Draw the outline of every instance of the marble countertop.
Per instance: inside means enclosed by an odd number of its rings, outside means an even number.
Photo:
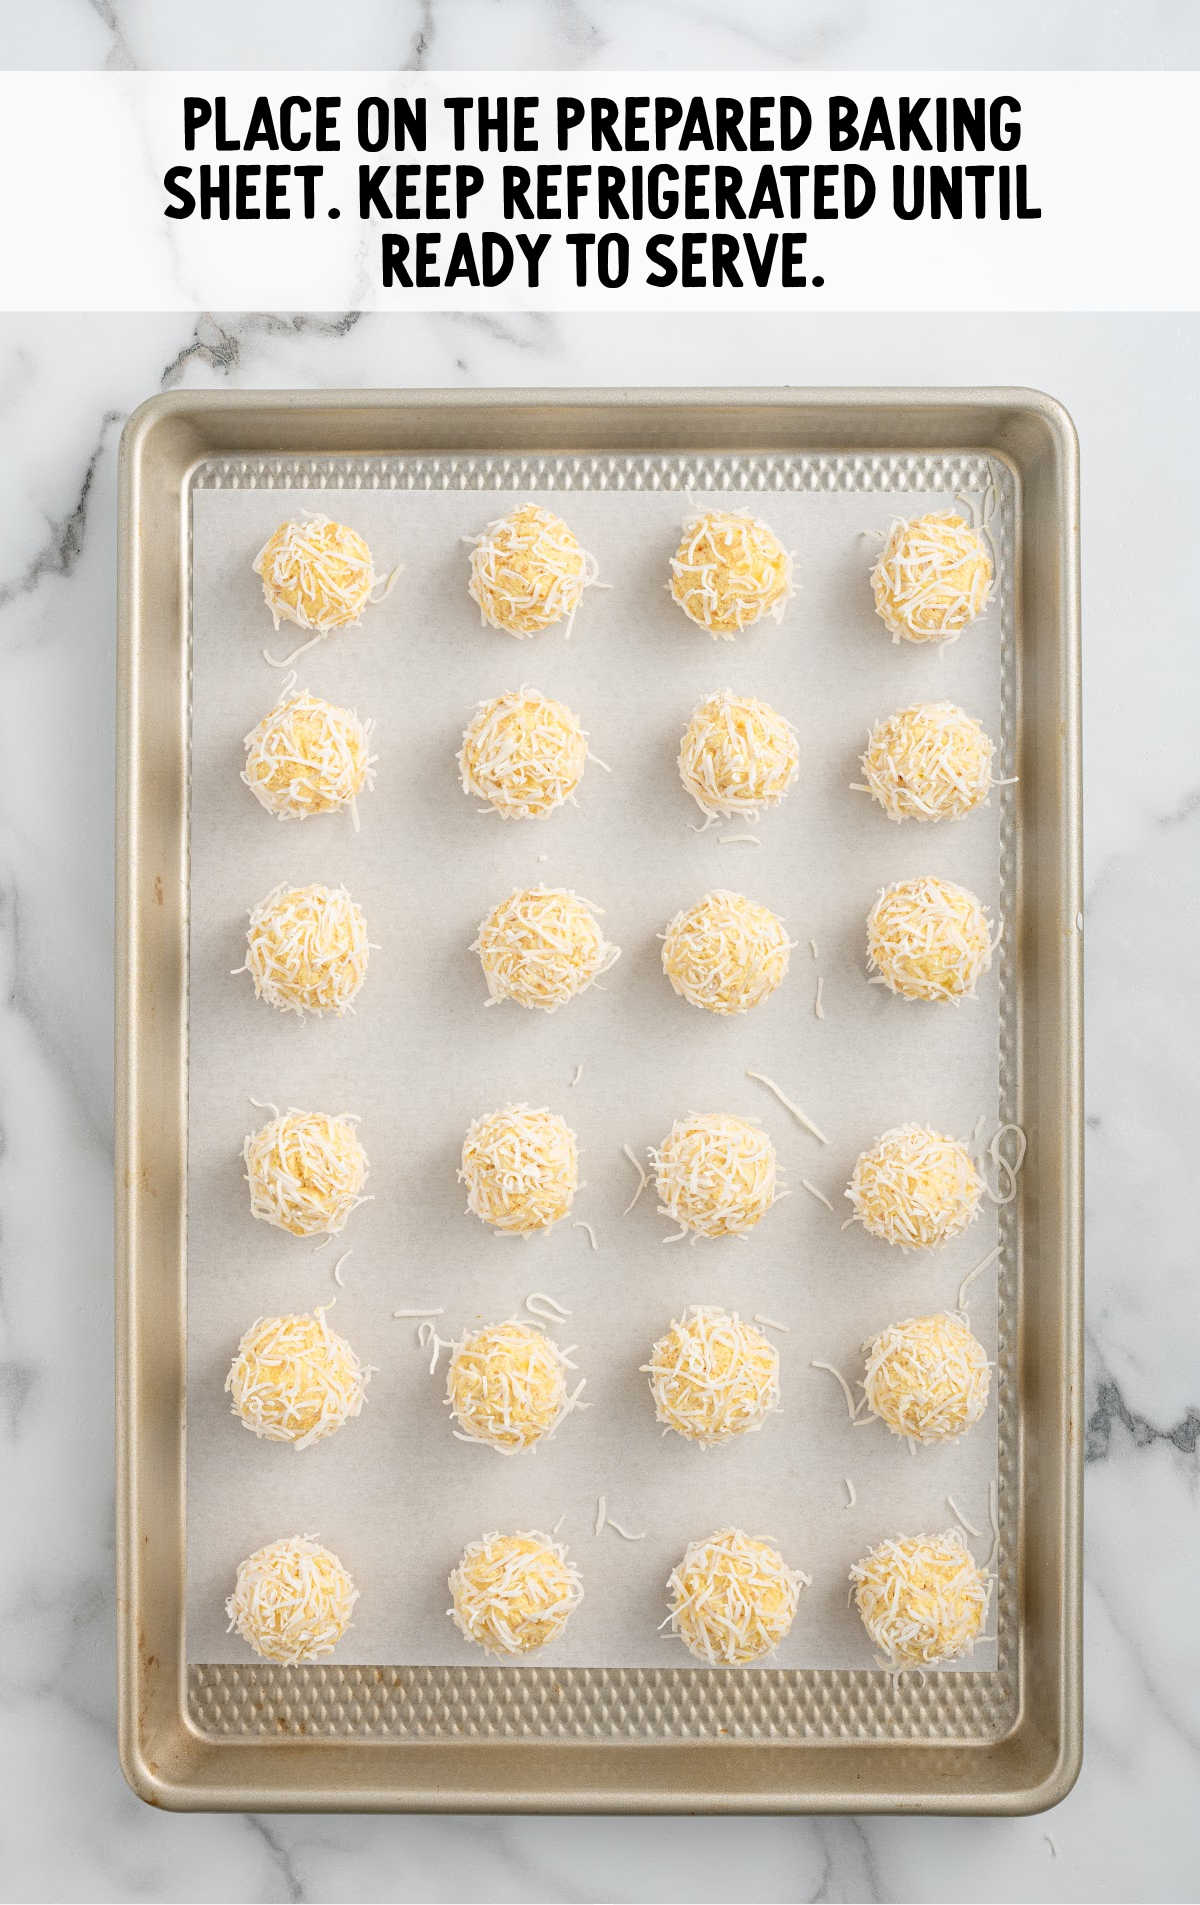
[[[0,1410],[4,1633],[0,1648],[0,1897],[16,1899],[996,1900],[1197,1898],[1200,1881],[1200,1631],[1191,1615],[1200,1545],[1200,1326],[1187,1279],[1195,1258],[1194,1224],[1162,1186],[1188,1180],[1194,1113],[1194,951],[1200,920],[1194,440],[1200,429],[1200,319],[1071,317],[687,318],[668,329],[633,318],[318,316],[0,318],[0,1156]],[[749,360],[757,383],[1031,383],[1065,401],[1081,431],[1084,476],[1088,1027],[1087,1752],[1079,1787],[1053,1815],[1027,1820],[550,1820],[164,1816],[144,1808],[122,1785],[113,1738],[111,1371],[111,968],[115,464],[122,419],[148,393],[178,387],[744,383]],[[930,0],[917,36],[901,41],[894,11],[755,5],[509,5],[455,4],[376,4],[350,9],[336,46],[315,6],[291,7],[313,30],[295,64],[464,64],[627,65],[717,65],[945,63],[940,27],[955,19],[960,65],[1199,64],[1195,9],[1017,5],[987,29]],[[196,16],[141,0],[47,0],[4,27],[6,65],[247,64],[243,0],[213,0]],[[47,773],[45,735],[69,737]]]

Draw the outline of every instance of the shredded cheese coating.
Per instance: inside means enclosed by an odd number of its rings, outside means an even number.
[[[939,1313],[892,1324],[864,1346],[866,1357],[864,1384],[866,1405],[894,1434],[922,1444],[955,1440],[977,1423],[985,1411],[991,1378],[985,1350],[959,1315]]]
[[[538,1531],[503,1535],[493,1532],[466,1547],[448,1582],[452,1603],[449,1613],[461,1635],[493,1654],[509,1656],[527,1655],[559,1637],[583,1596],[583,1584],[563,1545]]]
[[[246,765],[241,778],[265,809],[281,820],[300,819],[348,807],[354,810],[358,795],[370,786],[372,761],[369,751],[369,730],[354,712],[333,705],[310,694],[285,690],[278,702],[245,738]]]
[[[523,1104],[511,1104],[475,1120],[465,1134],[459,1178],[467,1186],[467,1209],[486,1223],[505,1233],[525,1235],[548,1230],[569,1213],[578,1183],[577,1137],[563,1119],[545,1108],[532,1109]]]
[[[230,1627],[262,1658],[288,1665],[314,1661],[330,1653],[345,1633],[359,1595],[338,1557],[309,1537],[292,1537],[275,1541],[255,1551],[238,1566],[234,1590],[225,1603]]]
[[[679,911],[665,929],[662,959],[664,971],[676,993],[695,1006],[722,1015],[742,1014],[768,998],[786,976],[792,943],[780,918],[764,906],[729,890],[714,890],[691,908]]]
[[[987,607],[993,580],[993,563],[982,535],[963,517],[951,510],[893,522],[885,545],[872,569],[871,582],[876,610],[895,641],[950,642]]]
[[[363,1367],[350,1345],[327,1326],[323,1307],[311,1313],[258,1318],[243,1335],[224,1386],[232,1398],[232,1411],[257,1437],[290,1442],[298,1451],[328,1436],[361,1411],[370,1370]]]
[[[588,757],[588,740],[576,716],[563,703],[524,687],[482,703],[464,734],[458,762],[463,792],[485,800],[504,819],[529,819],[547,814],[571,798],[582,777]]]
[[[315,514],[280,525],[254,559],[253,569],[262,579],[264,598],[277,629],[283,619],[317,633],[358,624],[377,581],[369,547],[357,532],[322,515]]]
[[[704,813],[710,816],[756,818],[761,808],[778,806],[797,777],[799,762],[799,742],[789,721],[766,703],[725,690],[709,697],[696,708],[681,739],[677,765],[682,784]]]
[[[370,950],[364,916],[344,887],[333,889],[321,885],[293,888],[280,884],[249,913],[246,967],[253,981],[256,996],[284,1012],[342,1015],[349,1008],[365,979]]]
[[[491,1002],[509,999],[526,1008],[553,1011],[584,991],[616,962],[620,950],[607,942],[591,906],[570,890],[540,886],[515,890],[483,920],[471,949],[479,955]]]
[[[252,1215],[298,1237],[338,1234],[361,1200],[369,1163],[351,1116],[312,1112],[291,1111],[275,1118],[246,1137],[243,1152]]]
[[[669,1331],[653,1345],[650,1362],[645,1367],[659,1423],[702,1446],[715,1446],[762,1427],[769,1413],[780,1406],[779,1352],[767,1338],[736,1315],[715,1307],[695,1306],[681,1319],[673,1321]]]
[[[448,1369],[446,1398],[459,1430],[469,1439],[485,1442],[503,1454],[529,1449],[554,1432],[562,1418],[576,1405],[582,1382],[570,1396],[567,1390],[568,1355],[539,1330],[515,1319],[469,1334],[454,1346]]]
[[[709,1238],[746,1234],[760,1222],[779,1195],[776,1152],[769,1136],[755,1123],[726,1113],[693,1113],[676,1122],[657,1150],[650,1151],[660,1212],[686,1231]]]
[[[709,1665],[744,1665],[770,1654],[788,1634],[795,1615],[802,1587],[809,1584],[807,1575],[789,1567],[773,1545],[728,1527],[690,1545],[668,1581],[670,1627],[694,1656]]]
[[[545,509],[527,502],[503,518],[492,521],[472,544],[468,592],[479,608],[482,623],[525,640],[566,617],[571,624],[585,589],[597,579],[596,559],[583,550],[563,519]]]
[[[701,513],[685,523],[681,542],[671,562],[670,593],[689,619],[718,639],[729,639],[767,616],[780,621],[792,592],[792,558],[766,524],[744,511],[713,510]]]
[[[978,1215],[983,1183],[965,1144],[915,1123],[890,1129],[857,1159],[846,1193],[853,1206],[854,1217],[871,1234],[906,1250],[936,1247],[961,1234]]]
[[[990,968],[993,942],[990,921],[978,898],[965,888],[931,875],[894,884],[882,889],[866,920],[868,969],[894,993],[908,999],[926,1001],[954,1001],[973,994],[977,981]]]
[[[987,801],[993,785],[994,744],[979,722],[949,700],[909,706],[875,723],[861,761],[866,789],[891,821],[915,820],[925,822],[960,817]]]
[[[920,1535],[884,1540],[850,1568],[857,1608],[872,1642],[893,1666],[933,1667],[970,1653],[985,1623],[991,1586],[956,1528],[936,1536]]]

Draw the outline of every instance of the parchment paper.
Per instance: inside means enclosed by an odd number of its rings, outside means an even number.
[[[809,1364],[819,1356],[860,1377],[862,1340],[892,1321],[954,1304],[960,1280],[995,1244],[995,1209],[940,1253],[907,1256],[849,1228],[843,1191],[856,1154],[888,1126],[914,1118],[963,1136],[998,1124],[998,965],[961,1007],[908,1004],[865,979],[864,917],[881,884],[930,871],[963,882],[999,909],[998,800],[957,824],[896,827],[849,784],[873,719],[917,699],[953,697],[999,735],[1001,604],[949,649],[893,646],[873,613],[866,574],[891,516],[952,504],[952,490],[722,492],[720,504],[761,513],[795,553],[798,590],[784,620],[718,645],[684,619],[663,586],[689,499],[675,492],[478,490],[480,464],[465,461],[460,488],[202,489],[194,491],[189,1225],[188,1658],[204,1662],[250,1659],[222,1613],[239,1559],[268,1539],[309,1532],[337,1551],[362,1591],[341,1663],[481,1662],[447,1619],[446,1576],[464,1544],[487,1530],[561,1526],[587,1592],[562,1641],[536,1658],[565,1665],[689,1664],[681,1645],[660,1631],[666,1577],[690,1540],[731,1522],[772,1540],[814,1579],[775,1665],[866,1668],[875,1656],[847,1599],[847,1567],[881,1536],[953,1526],[948,1492],[991,1544],[986,1493],[996,1465],[996,1405],[962,1444],[912,1453],[879,1425],[852,1429],[835,1381]],[[347,815],[279,825],[241,785],[242,737],[278,697],[284,677],[263,662],[303,637],[271,626],[250,561],[276,524],[306,506],[346,519],[368,537],[380,569],[405,564],[391,598],[299,660],[299,684],[374,719],[379,767],[356,834]],[[533,1455],[505,1458],[455,1439],[444,1404],[445,1356],[434,1378],[399,1307],[443,1306],[442,1336],[518,1313],[531,1291],[547,1291],[573,1314],[553,1335],[576,1350],[588,1405]],[[707,1454],[658,1428],[640,1364],[671,1318],[696,1301],[778,1319],[784,1408],[758,1433]],[[643,1153],[690,1109],[725,1109],[765,1123],[792,1189],[749,1239],[666,1246],[652,1190],[623,1218],[636,1181],[621,1144]],[[330,1321],[375,1369],[362,1416],[306,1452],[255,1440],[230,1413],[222,1384],[239,1336],[259,1314],[308,1309],[337,1297]],[[377,944],[354,1017],[301,1023],[256,1001],[242,964],[246,911],[279,881],[347,883]],[[575,805],[537,822],[504,824],[461,794],[453,756],[478,701],[526,683],[566,700],[612,773],[590,764]],[[600,987],[551,1016],[485,1004],[485,983],[469,946],[480,919],[513,885],[567,884],[600,905],[622,958]],[[251,1220],[240,1155],[244,1135],[264,1120],[248,1101],[360,1113],[373,1199],[322,1249]],[[599,1249],[571,1222],[530,1243],[496,1237],[467,1213],[455,1173],[463,1131],[474,1116],[510,1099],[552,1106],[578,1131],[584,1185],[572,1215],[594,1226]],[[530,496],[564,513],[610,586],[588,591],[569,640],[559,628],[523,644],[478,624],[462,538]],[[719,885],[744,891],[780,912],[797,942],[786,984],[752,1015],[719,1020],[675,998],[661,972],[658,934],[675,909]],[[679,734],[699,699],[725,686],[762,696],[790,716],[800,735],[802,775],[781,810],[705,830],[674,769]],[[995,1353],[995,1265],[969,1296],[972,1325]],[[822,1147],[745,1070],[769,1073],[829,1134]],[[592,1529],[598,1495],[639,1541]],[[804,1176],[826,1192],[833,1216],[800,1187]],[[824,1022],[813,1015],[817,974],[824,977]],[[348,1247],[342,1292],[330,1273]],[[994,1664],[990,1640],[970,1664]]]

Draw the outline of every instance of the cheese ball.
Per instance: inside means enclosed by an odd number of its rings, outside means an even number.
[[[459,1178],[467,1187],[467,1210],[502,1233],[527,1236],[535,1232],[545,1233],[569,1213],[578,1184],[578,1160],[575,1134],[561,1117],[544,1108],[534,1110],[523,1104],[506,1106],[472,1122],[464,1140]]]
[[[276,628],[284,620],[320,634],[359,623],[377,582],[369,546],[357,532],[318,513],[281,524],[253,560],[253,569],[262,579],[264,598]]]
[[[241,777],[262,806],[281,820],[299,820],[349,807],[357,825],[357,798],[372,782],[369,730],[353,711],[337,707],[306,692],[286,691],[274,707],[245,738],[246,765]]]
[[[471,950],[478,954],[492,1004],[509,998],[524,1008],[553,1011],[582,993],[617,961],[619,949],[607,943],[592,907],[571,890],[538,887],[513,890],[482,922]]]
[[[333,889],[320,885],[296,888],[279,885],[250,912],[245,967],[252,979],[256,996],[281,1011],[317,1015],[341,1015],[350,1008],[365,978],[370,951],[364,915],[343,887]]]
[[[323,1306],[312,1313],[259,1318],[243,1335],[225,1383],[233,1414],[259,1438],[290,1443],[299,1451],[335,1433],[347,1420],[360,1414],[371,1370],[364,1368],[350,1345],[327,1326]]]
[[[973,995],[977,982],[991,965],[993,941],[991,922],[977,897],[965,888],[931,875],[892,884],[882,890],[867,918],[867,955],[869,971],[895,995],[924,1002],[954,1001]]]
[[[896,1323],[883,1331],[865,1346],[866,1358],[864,1385],[866,1405],[894,1434],[924,1444],[952,1441],[962,1436],[982,1417],[988,1401],[990,1374],[986,1353],[962,1317],[951,1313],[940,1313]]]
[[[688,618],[715,638],[728,640],[768,616],[779,622],[792,592],[792,558],[766,524],[746,512],[714,509],[698,514],[685,524],[681,542],[671,562],[670,593]]]
[[[668,1581],[670,1627],[695,1657],[707,1665],[745,1665],[772,1653],[791,1629],[802,1587],[810,1584],[807,1575],[789,1567],[774,1546],[729,1527],[690,1544]]]
[[[274,1118],[246,1138],[243,1150],[252,1216],[298,1237],[331,1236],[340,1233],[353,1210],[363,1201],[362,1194],[368,1172],[368,1161],[351,1116],[312,1112],[290,1111]]]
[[[712,1238],[749,1233],[761,1220],[778,1196],[776,1152],[769,1136],[756,1123],[725,1113],[692,1114],[677,1121],[658,1149],[650,1152],[660,1213],[694,1235]]]
[[[893,1667],[934,1667],[970,1653],[986,1619],[991,1586],[956,1528],[939,1535],[904,1536],[882,1541],[849,1569],[855,1601],[871,1641]]]
[[[755,819],[761,809],[778,806],[797,777],[799,761],[798,740],[789,722],[766,703],[725,690],[709,697],[696,708],[681,739],[677,766],[683,786],[706,815],[714,817]]]
[[[525,687],[482,703],[464,734],[458,762],[463,792],[485,800],[502,819],[528,819],[544,816],[571,799],[583,775],[588,756],[588,740],[576,716],[564,704]]]
[[[583,1382],[569,1395],[567,1389],[568,1355],[539,1330],[515,1319],[468,1334],[453,1348],[447,1376],[447,1400],[459,1433],[466,1439],[486,1443],[503,1454],[529,1450],[554,1432],[561,1420],[576,1404]]]
[[[564,1547],[551,1537],[534,1531],[505,1535],[492,1533],[467,1546],[448,1581],[452,1604],[449,1613],[462,1636],[490,1653],[510,1657],[532,1653],[559,1637],[583,1596],[583,1584]]]
[[[907,707],[876,723],[861,758],[864,786],[890,820],[938,821],[962,816],[988,800],[992,786],[993,742],[978,722],[948,700]]]
[[[893,523],[887,541],[870,574],[876,611],[896,643],[903,639],[916,643],[953,641],[986,608],[992,588],[993,566],[985,539],[963,516],[947,510]]]
[[[780,1405],[779,1358],[775,1346],[758,1330],[721,1308],[695,1306],[653,1345],[650,1363],[645,1367],[659,1423],[703,1447],[715,1446],[762,1427],[768,1414]]]
[[[665,929],[662,959],[663,969],[675,992],[694,1006],[723,1016],[745,1013],[769,997],[786,975],[792,943],[781,920],[765,906],[729,890],[714,890],[695,905],[676,914]]]
[[[229,1624],[260,1658],[287,1665],[311,1662],[331,1653],[344,1634],[359,1596],[350,1576],[336,1555],[308,1537],[292,1537],[275,1541],[255,1551],[238,1566],[234,1590],[225,1603]]]
[[[853,1206],[854,1217],[872,1235],[906,1250],[936,1248],[962,1233],[978,1216],[983,1182],[966,1146],[953,1138],[913,1123],[889,1130],[857,1159],[846,1193]]]
[[[507,516],[491,522],[472,544],[468,592],[479,608],[482,623],[524,640],[566,618],[569,630],[585,589],[596,580],[597,566],[593,557],[583,550],[564,520],[546,509],[527,502]]]

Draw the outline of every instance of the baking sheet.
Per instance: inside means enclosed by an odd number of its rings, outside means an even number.
[[[240,1557],[281,1533],[314,1532],[341,1555],[363,1594],[339,1663],[480,1663],[446,1618],[445,1577],[463,1544],[488,1529],[562,1524],[587,1597],[545,1665],[688,1665],[681,1645],[660,1632],[666,1577],[689,1539],[731,1521],[772,1539],[814,1579],[774,1666],[870,1667],[874,1655],[845,1596],[848,1565],[882,1534],[951,1525],[947,1492],[982,1530],[996,1461],[996,1403],[964,1444],[912,1454],[879,1426],[851,1430],[834,1380],[808,1365],[815,1355],[857,1374],[861,1340],[895,1318],[953,1304],[961,1278],[996,1242],[994,1211],[935,1257],[904,1257],[843,1224],[841,1192],[857,1152],[888,1125],[914,1117],[962,1134],[1000,1122],[998,1003],[1007,965],[1003,948],[975,1003],[926,1010],[865,982],[862,922],[880,884],[931,870],[999,902],[1001,801],[949,828],[895,828],[849,787],[865,733],[876,716],[916,699],[951,696],[1000,733],[1010,508],[1007,471],[993,464],[1002,586],[982,622],[948,650],[894,649],[874,618],[864,575],[889,516],[952,503],[953,490],[720,492],[766,517],[796,555],[799,589],[783,623],[716,645],[684,619],[661,586],[688,501],[678,492],[491,488],[479,459],[464,460],[458,488],[194,490],[189,1219],[188,1658],[219,1663],[250,1658],[224,1630],[223,1603]],[[281,689],[260,652],[287,653],[294,631],[273,632],[249,561],[277,523],[304,506],[343,516],[368,536],[380,567],[406,564],[389,600],[299,660],[299,684],[374,718],[379,764],[357,836],[344,815],[280,827],[240,785],[241,739]],[[573,1313],[556,1337],[574,1344],[589,1406],[532,1456],[506,1459],[453,1438],[437,1378],[394,1308],[444,1306],[443,1335],[518,1312],[530,1290],[547,1291]],[[759,1434],[706,1454],[660,1432],[638,1365],[672,1316],[696,1301],[779,1318],[784,1407]],[[255,1441],[231,1416],[221,1386],[239,1334],[257,1316],[334,1297],[331,1321],[376,1368],[362,1417],[309,1451]],[[671,1245],[650,1193],[622,1218],[636,1180],[620,1146],[641,1152],[693,1107],[759,1117],[772,1134],[792,1190],[749,1239]],[[246,910],[278,881],[347,883],[379,947],[352,1019],[299,1023],[255,1001],[241,964]],[[575,807],[530,824],[505,825],[461,795],[452,757],[477,701],[525,682],[562,698],[580,713],[610,777],[590,765]],[[241,1140],[262,1118],[248,1099],[361,1113],[373,1198],[323,1250],[252,1222],[241,1176]],[[470,942],[481,917],[513,884],[569,884],[599,904],[623,958],[599,988],[553,1016],[490,1008]],[[584,1184],[573,1215],[595,1227],[599,1250],[573,1225],[527,1244],[495,1237],[465,1213],[454,1167],[469,1119],[510,1098],[551,1105],[578,1131]],[[529,496],[564,512],[612,588],[588,592],[569,641],[559,629],[523,644],[477,624],[461,538]],[[677,908],[718,884],[739,888],[779,910],[798,942],[787,983],[748,1018],[718,1021],[675,999],[660,972],[657,933]],[[678,735],[698,699],[724,685],[760,695],[786,712],[800,734],[802,775],[780,811],[704,831],[674,772]],[[822,1148],[745,1071],[769,1072],[831,1136]],[[994,1352],[995,1266],[970,1295],[972,1325]],[[591,1531],[599,1494],[638,1542]],[[799,1187],[805,1175],[839,1207],[833,1217]],[[812,1012],[817,974],[824,976],[824,1022]],[[347,1247],[344,1292],[330,1273]],[[763,844],[722,843],[750,830]],[[977,458],[977,501],[990,468]],[[970,1665],[993,1664],[985,1641]]]

